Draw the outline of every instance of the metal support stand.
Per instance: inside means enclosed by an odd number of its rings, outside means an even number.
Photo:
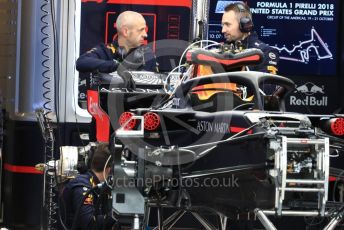
[[[334,230],[336,226],[340,223],[340,220],[336,218],[332,219],[329,223],[324,229],[325,230]]]
[[[276,215],[276,212],[273,210],[265,210],[255,209],[255,213],[258,217],[260,221],[267,230],[275,230],[276,228],[268,218],[267,215]],[[344,208],[341,208],[336,214],[324,228],[323,230],[334,230],[338,224],[342,222],[344,215]],[[295,216],[306,217],[304,216],[312,217],[316,217],[320,216],[320,212],[318,211],[282,211],[282,216]],[[324,216],[329,216],[329,212],[325,212]]]
[[[166,219],[163,222],[163,219],[161,207],[157,207],[158,226],[152,229],[155,230],[169,230],[187,213],[191,213],[200,224],[207,230],[225,230],[227,225],[227,222],[228,218],[222,214],[218,214],[220,219],[220,226],[221,227],[217,228],[204,218],[198,213],[194,211],[180,210],[175,211],[175,212]]]
[[[181,210],[177,211],[172,215],[168,218],[166,220],[166,224],[164,220],[164,222],[165,230],[168,230],[172,228],[180,219],[181,218],[185,215],[186,211],[184,210]]]
[[[276,230],[275,226],[273,224],[264,213],[263,211],[259,209],[255,209],[255,213],[262,224],[267,230]]]
[[[219,214],[220,224],[220,230],[226,230],[227,226],[228,217],[223,215],[224,214],[220,214],[219,212],[218,216]]]
[[[281,216],[283,211],[285,198],[286,193],[298,192],[317,193],[317,200],[319,212],[321,216],[325,216],[325,208],[328,196],[329,166],[329,138],[318,139],[296,138],[289,138],[285,136],[281,136],[276,140],[270,140],[270,148],[275,151],[274,164],[275,165],[274,169],[270,171],[270,175],[275,179],[275,207],[277,215]],[[289,160],[289,156],[299,149],[303,149],[308,147],[310,151],[298,151],[298,154],[315,155],[314,159],[315,163],[313,167],[313,178],[303,179],[296,179],[289,177],[288,167],[291,163]]]
[[[163,215],[162,208],[160,207],[157,208],[158,225],[158,230],[163,230],[164,228],[163,219]]]
[[[146,228],[149,224],[149,220],[151,208],[146,204],[145,207],[145,211],[143,220],[142,225],[143,229],[147,229]]]
[[[343,220],[344,214],[344,207],[342,207],[331,220],[328,225],[323,229],[326,230],[334,230],[337,225]]]
[[[191,213],[199,222],[206,230],[217,230],[217,228],[215,227],[206,220],[199,214],[196,212],[191,212]]]
[[[163,222],[163,228],[166,230],[168,230],[172,228],[178,221],[181,217],[183,217],[186,212],[185,210],[179,210],[175,212],[171,215],[165,220]],[[159,226],[158,226],[153,229],[154,230],[158,230]]]

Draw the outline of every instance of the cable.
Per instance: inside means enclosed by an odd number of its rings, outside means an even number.
[[[163,107],[160,109],[163,109],[167,107],[168,106],[167,102],[174,98],[176,92],[178,87],[176,83],[176,86],[169,97],[165,100],[163,99],[165,98],[162,98],[160,104],[159,104],[153,107],[155,108],[159,108],[161,106]],[[182,76],[182,80],[181,78],[179,84],[185,80],[187,80],[185,79],[189,76],[189,72],[190,74],[192,70],[191,69],[193,68],[189,68],[186,73]],[[166,104],[163,106],[161,105]]]
[[[161,97],[160,103],[154,106],[152,106],[152,109],[159,109],[157,108],[163,109],[170,105],[166,103],[170,101],[170,100],[174,98],[175,93],[177,89],[177,86],[176,86],[171,94],[166,94],[166,96],[162,98]],[[182,77],[182,79],[180,79],[180,82],[183,82],[188,77],[191,72],[192,67],[190,67],[187,71]]]
[[[65,225],[66,217],[67,219],[66,214],[66,205],[64,199],[62,199],[63,193],[63,192],[60,193],[62,194],[58,196],[58,214],[61,226],[62,226],[64,230],[68,230],[67,226]],[[62,218],[61,211],[62,207],[64,211],[64,218]],[[63,207],[60,206],[61,202],[63,206]]]
[[[54,63],[54,83],[55,88],[54,101],[54,105],[56,116],[57,123],[58,123],[59,117],[59,94],[58,96],[59,90],[59,85],[60,69],[59,54],[58,56],[59,50],[57,35],[56,23],[55,14],[55,9],[54,4],[55,6],[55,2],[54,0],[50,0],[50,8],[52,24],[53,36],[53,43],[54,47],[53,51]]]
[[[191,72],[191,69],[193,68],[189,68],[186,73],[187,74],[182,75],[182,77],[179,82],[179,84],[180,86],[181,82],[185,81]],[[171,97],[175,94],[178,87],[178,83],[176,83],[174,88],[172,92],[170,97]]]
[[[214,43],[216,44],[211,44],[204,47],[202,48],[204,49],[208,49],[209,47],[218,46],[222,44],[220,43]]]
[[[74,230],[76,228],[78,220],[78,215],[79,217],[80,210],[87,197],[97,188],[99,187],[97,186],[94,187],[88,190],[82,198],[81,201],[78,206],[76,210],[74,215],[72,227],[69,229]]]
[[[53,165],[46,163],[44,178],[44,196],[43,200],[47,213],[47,229],[57,229],[53,226],[57,223],[56,214],[57,205],[54,200],[56,195],[54,189],[57,185],[56,164],[54,157],[55,150],[54,148],[55,144],[54,131],[52,127],[52,118],[48,115],[53,113],[53,109],[54,107],[59,137],[60,141],[58,103],[59,83],[58,81],[59,71],[58,48],[54,4],[54,1],[44,0],[40,8],[42,13],[40,20],[43,25],[40,30],[42,35],[41,43],[43,48],[41,52],[43,59],[41,63],[43,71],[42,72],[43,81],[42,85],[43,89],[43,100],[44,98],[43,106],[44,120],[43,124],[47,133],[42,133],[45,141],[44,152],[44,162],[54,162]],[[52,27],[53,35],[52,39],[53,45],[53,60],[54,69],[52,72],[50,53],[52,47],[51,44],[51,37],[49,31]],[[50,97],[54,91],[54,100]],[[51,86],[51,85],[55,86],[55,91]],[[51,17],[48,17],[50,13]]]
[[[50,25],[48,21],[49,12],[46,9],[49,3],[49,0],[44,0],[44,2],[41,6],[40,8],[43,14],[40,20],[43,24],[40,31],[43,36],[42,40],[41,38],[41,43],[44,48],[42,49],[41,53],[43,57],[43,62],[42,60],[41,64],[43,68],[42,76],[44,80],[42,84],[44,90],[43,95],[43,97],[45,100],[43,107],[46,113],[47,114],[53,111],[52,110],[50,106],[51,102],[52,104],[52,99],[50,98],[50,94],[52,90],[50,86],[48,85],[51,84],[52,79],[49,74],[51,72],[51,68],[49,64],[50,58],[49,54],[48,56],[48,51],[49,51],[51,47],[49,43],[48,42],[50,38],[50,37],[49,33],[45,30],[48,30]]]
[[[187,66],[187,64],[183,64],[183,65],[175,67],[171,72],[170,71],[166,78],[164,82],[164,88],[165,92],[169,93],[167,92],[170,91],[166,89],[166,85],[171,83],[166,83],[168,82],[171,75],[177,68],[180,70],[180,67],[185,66]]]
[[[111,155],[110,155],[107,160],[104,166],[103,171],[103,177],[106,185],[111,188],[111,187],[108,182],[106,176],[105,172],[106,174],[106,169],[110,159],[111,159]]]

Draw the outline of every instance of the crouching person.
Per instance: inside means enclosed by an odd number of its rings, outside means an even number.
[[[87,172],[78,176],[67,183],[64,188],[62,193],[62,197],[64,204],[64,211],[61,212],[65,214],[65,224],[69,229],[78,230],[92,230],[111,229],[115,229],[116,224],[111,215],[111,203],[109,199],[110,193],[110,189],[104,182],[106,178],[109,174],[111,169],[108,160],[110,157],[110,152],[107,144],[100,144],[95,151],[91,161],[91,169]]]

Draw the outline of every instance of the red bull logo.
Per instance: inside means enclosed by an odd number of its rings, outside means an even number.
[[[325,94],[324,90],[324,86],[318,86],[311,82],[308,82],[303,85],[297,87],[294,93],[298,93],[298,95],[293,96],[290,97],[290,105],[299,106],[327,106],[328,104],[328,97],[322,94]],[[304,94],[304,96],[303,97],[299,96],[300,94]],[[322,96],[320,97],[321,94]]]
[[[324,86],[320,87],[311,82],[308,82],[303,85],[299,86],[296,88],[296,92],[299,92],[308,95],[312,95],[318,93],[324,94]]]
[[[327,106],[328,104],[328,97],[324,96],[320,98],[322,99],[318,99],[315,97],[311,96],[307,96],[303,99],[298,98],[295,96],[291,96],[290,99],[290,105],[294,105],[301,106],[299,105],[312,106]]]

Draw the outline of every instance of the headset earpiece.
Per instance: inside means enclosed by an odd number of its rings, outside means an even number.
[[[254,26],[251,17],[247,16],[241,16],[239,22],[239,28],[242,33],[247,33],[252,31]],[[248,8],[243,4],[245,3],[238,2],[236,3],[234,3],[239,10],[240,14],[242,15],[247,12],[250,13]]]

